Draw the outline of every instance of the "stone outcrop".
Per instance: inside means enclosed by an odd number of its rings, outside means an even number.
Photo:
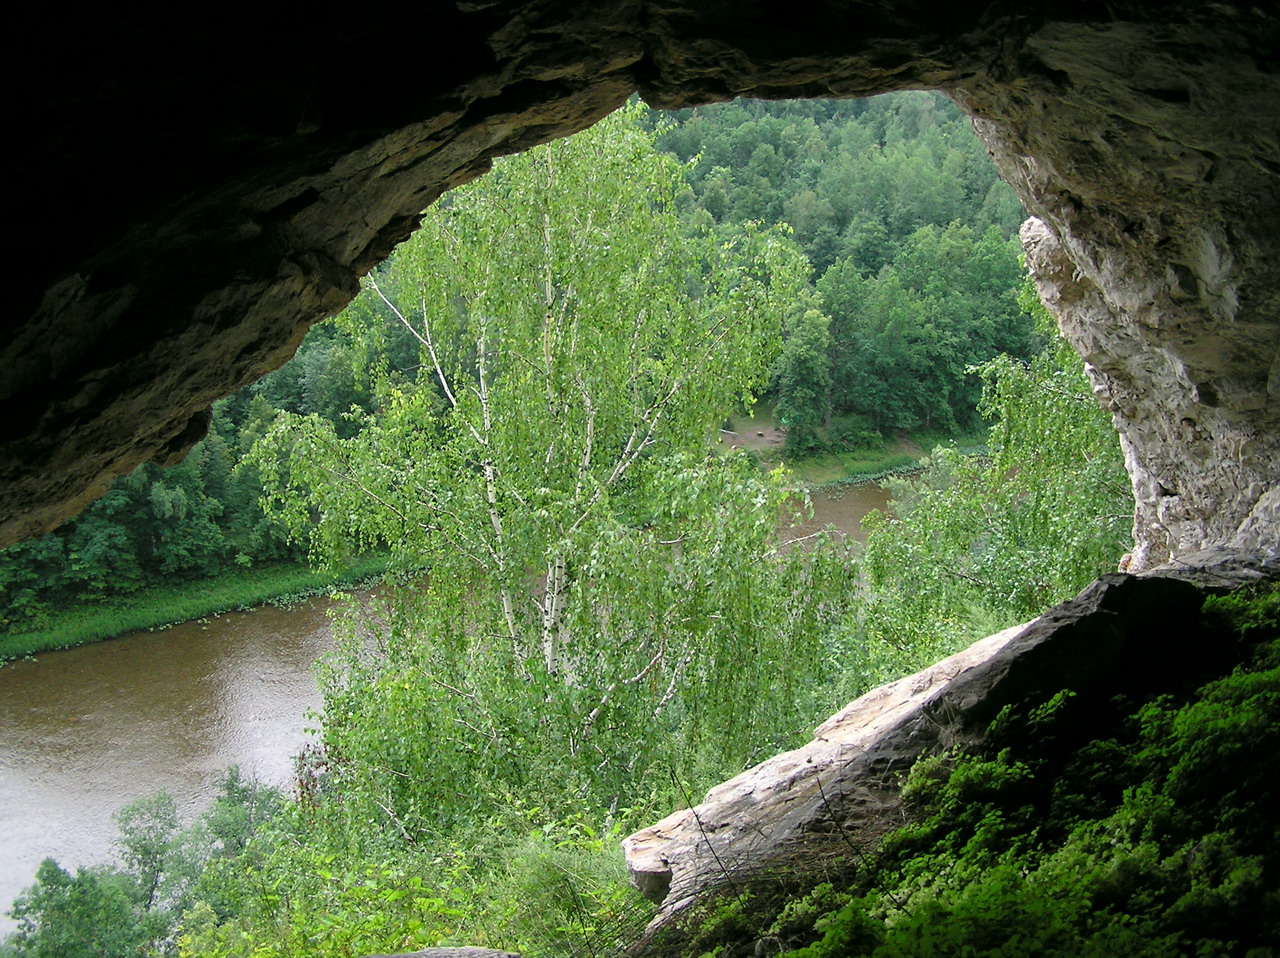
[[[1231,651],[1209,643],[1196,625],[1204,594],[1199,586],[1170,577],[1112,574],[1028,624],[1002,631],[919,673],[877,689],[856,700],[819,727],[808,745],[772,758],[711,790],[703,801],[625,839],[623,847],[634,883],[648,897],[663,904],[658,923],[675,916],[704,893],[725,887],[740,888],[773,873],[816,871],[834,855],[845,858],[873,849],[879,837],[905,822],[898,796],[902,777],[921,755],[973,744],[1005,705],[1017,710],[1038,707],[1064,688],[1076,693],[1070,704],[1083,742],[1102,729],[1090,723],[1106,723],[1107,705],[1118,695],[1139,696],[1193,688],[1220,670]]]
[[[1047,26],[1027,38],[1010,60],[955,91],[1002,172],[1041,223],[1023,235],[1040,292],[1068,338],[1088,362],[1098,393],[1120,431],[1137,501],[1133,569],[1147,569],[1178,555],[1219,544],[1273,553],[1278,542],[1276,468],[1280,429],[1280,302],[1273,240],[1280,217],[1278,118],[1274,69],[1250,53],[1277,40],[1276,8],[1174,5],[1164,26],[1149,31],[1121,18]]]
[[[251,24],[210,12],[198,30],[178,31],[148,12],[106,8],[47,24],[41,7],[9,23],[26,50],[9,117],[10,237],[18,252],[10,305],[0,331],[0,545],[51,529],[141,461],[175,462],[205,431],[210,403],[285,361],[311,322],[336,312],[356,291],[359,278],[413,230],[420,211],[447,189],[484,172],[493,158],[588,126],[636,90],[660,108],[745,96],[860,96],[901,88],[941,88],[969,112],[1002,171],[1044,226],[1032,239],[1031,260],[1051,307],[1091,365],[1101,395],[1121,429],[1138,499],[1136,569],[1211,545],[1274,550],[1280,518],[1276,439],[1280,402],[1280,228],[1280,56],[1280,23],[1274,5],[1237,2],[1024,3],[957,0],[943,12],[921,0],[821,1],[783,8],[756,0],[683,4],[660,0],[466,0],[397,10],[395,19],[262,14]]]

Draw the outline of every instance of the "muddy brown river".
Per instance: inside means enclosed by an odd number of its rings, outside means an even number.
[[[320,698],[310,666],[331,644],[327,601],[317,600],[288,609],[266,607],[75,649],[42,655],[37,661],[19,661],[0,669],[0,911],[6,911],[15,895],[31,882],[40,860],[53,856],[65,867],[110,861],[115,830],[112,815],[127,803],[160,790],[171,793],[187,821],[210,802],[220,771],[234,764],[265,782],[289,786],[292,756],[306,742],[307,713],[319,707]],[[13,929],[12,921],[0,920],[0,933]]]
[[[127,803],[158,791],[171,793],[187,821],[209,804],[221,771],[234,764],[262,781],[288,788],[293,756],[307,740],[308,713],[321,704],[311,664],[332,645],[327,601],[317,600],[287,609],[266,607],[42,656],[0,668],[0,912],[7,910],[14,896],[31,882],[40,860],[51,856],[68,868],[112,860],[113,815]],[[789,539],[809,535],[829,523],[856,537],[861,518],[872,508],[884,508],[887,494],[873,485],[813,494],[814,518],[785,534]],[[14,928],[10,919],[0,917],[0,935]]]
[[[864,538],[861,531],[861,520],[872,510],[887,510],[889,493],[875,483],[834,489],[812,492],[810,497],[813,513],[812,517],[786,531],[783,539],[802,539],[830,526],[860,541]]]

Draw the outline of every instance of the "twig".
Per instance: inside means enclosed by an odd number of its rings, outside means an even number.
[[[500,741],[499,736],[495,733],[482,730],[464,719],[454,716],[454,722],[467,728],[477,734],[488,739],[492,742],[496,743]]]
[[[847,833],[834,808],[827,799],[820,775],[816,771],[814,777],[818,785],[820,795],[823,805],[827,810],[832,821],[846,845],[852,850],[861,863],[873,868],[876,862],[854,843]],[[910,915],[905,906],[891,892],[886,889],[885,894],[902,913]]]
[[[403,824],[391,809],[376,798],[373,798],[374,803],[383,810],[399,829],[404,838],[411,846],[416,847],[416,843]]]
[[[704,825],[688,792],[683,783],[675,776],[674,769],[669,770],[673,783],[678,787],[686,802],[689,811],[693,817],[708,848],[720,869],[725,880],[729,885],[733,892],[739,899],[743,899],[743,893],[722,861],[709,837]]]
[[[433,676],[430,676],[423,672],[424,676],[440,687],[461,697],[468,699],[477,704],[479,704],[478,696],[474,693],[464,691],[454,687]]]

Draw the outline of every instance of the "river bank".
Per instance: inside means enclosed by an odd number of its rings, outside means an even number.
[[[312,670],[315,660],[333,648],[331,599],[322,595],[284,608],[268,605],[248,612],[232,611],[218,616],[11,663],[0,671],[0,832],[5,836],[0,862],[0,915],[33,877],[42,858],[53,857],[69,869],[109,862],[117,855],[115,814],[128,803],[160,791],[173,795],[184,824],[208,807],[224,769],[235,764],[252,779],[287,790],[293,784],[293,758],[311,739],[306,730],[323,702]],[[14,926],[0,917],[0,935]]]
[[[40,629],[0,634],[0,664],[45,652],[76,647],[143,631],[153,631],[235,610],[244,611],[256,606],[290,604],[352,587],[383,575],[388,563],[384,556],[357,560],[340,575],[292,565],[269,566],[229,572],[211,578],[159,584],[139,594],[51,613]]]
[[[939,445],[955,446],[966,454],[979,454],[985,451],[986,428],[959,434],[930,431],[899,435],[875,445],[841,446],[834,444],[826,450],[799,457],[788,456],[785,449],[786,433],[777,421],[772,406],[767,403],[759,403],[749,415],[741,414],[729,417],[726,429],[721,430],[720,443],[726,447],[744,450],[757,458],[764,468],[783,466],[793,474],[798,485],[810,492],[878,483],[892,477],[912,474],[920,469],[922,461]]]
[[[127,803],[162,790],[173,794],[185,822],[209,805],[222,769],[234,764],[257,780],[288,789],[293,780],[292,756],[309,742],[306,727],[317,723],[307,715],[322,706],[311,663],[334,646],[330,619],[332,578],[318,585],[319,596],[282,608],[271,606],[216,615],[209,610],[176,627],[136,632],[111,643],[88,644],[56,655],[16,661],[0,670],[0,722],[7,732],[0,742],[0,829],[6,836],[6,854],[0,857],[0,911],[29,883],[41,859],[52,856],[69,868],[111,861],[117,830],[112,816]],[[886,494],[874,484],[810,494],[813,513],[803,524],[786,529],[787,540],[804,540],[828,525],[853,538],[861,538],[861,519],[869,510],[886,508]],[[254,570],[246,575],[263,586],[290,580],[268,577],[269,570]],[[215,593],[211,583],[191,583],[198,592]],[[0,917],[0,935],[13,927]]]

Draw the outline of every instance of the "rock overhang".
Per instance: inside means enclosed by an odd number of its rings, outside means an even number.
[[[674,107],[736,96],[855,96],[906,88],[942,88],[970,113],[1002,172],[1043,225],[1028,253],[1041,289],[1067,335],[1089,361],[1096,386],[1121,432],[1137,498],[1135,568],[1214,545],[1264,552],[1276,549],[1280,410],[1280,187],[1280,21],[1271,5],[1164,3],[1026,5],[958,2],[942,16],[920,3],[688,4],[626,0],[600,4],[486,1],[413,10],[394,22],[263,21],[253,29],[227,19],[182,36],[129,13],[66,23],[20,88],[33,91],[14,114],[25,139],[8,163],[32,254],[1,336],[0,543],[36,535],[72,515],[119,474],[146,460],[173,461],[200,437],[208,404],[287,360],[311,322],[335,313],[356,293],[358,278],[412,231],[420,211],[444,191],[484,172],[493,158],[588,126],[638,90],[655,106]]]

